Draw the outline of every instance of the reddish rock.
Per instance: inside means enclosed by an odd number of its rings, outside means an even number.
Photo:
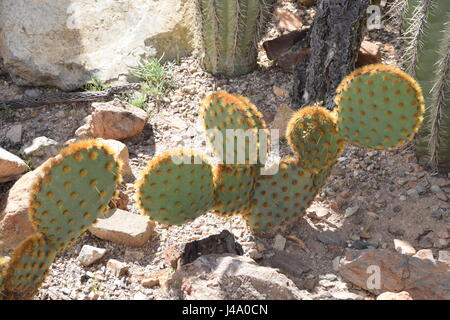
[[[98,219],[96,223],[89,228],[89,230],[92,234],[101,239],[128,246],[137,247],[143,246],[150,238],[154,233],[155,224],[146,216],[139,215],[118,209],[113,209],[107,213],[106,218]]]
[[[76,135],[80,137],[87,136],[98,138],[120,140],[138,135],[143,129],[148,118],[147,113],[143,110],[118,99],[113,101],[104,103],[93,103],[92,106],[94,110],[92,114],[86,120],[87,123],[76,131]]]
[[[46,162],[45,163],[33,171],[27,173],[18,180],[9,191],[5,201],[3,205],[4,209],[0,213],[0,252],[3,250],[7,251],[15,248],[30,235],[37,232],[29,219],[28,214],[30,191],[30,187],[37,175],[41,173],[42,168]]]
[[[171,298],[188,300],[301,300],[305,298],[306,294],[304,291],[300,291],[292,281],[287,277],[273,268],[260,266],[253,260],[247,257],[232,255],[223,255],[212,254],[201,256],[192,263],[183,266],[178,269],[166,283],[166,291]]]
[[[281,8],[277,8],[275,12],[275,16],[277,20],[278,21],[277,26],[280,31],[291,31],[300,30],[303,24],[301,19],[298,15],[294,14],[287,10]]]
[[[309,30],[303,30],[301,31],[294,31],[269,41],[264,42],[263,46],[266,52],[268,59],[276,61],[278,65],[286,72],[292,72],[295,65],[304,62],[308,58],[310,50],[309,47]]]
[[[357,286],[378,295],[384,292],[396,292],[407,291],[413,299],[419,299],[450,300],[450,264],[442,262],[412,257],[402,254],[382,249],[377,250],[349,250],[340,262],[339,271],[343,278]],[[379,267],[379,283],[376,280],[376,273],[373,272]],[[379,284],[379,288],[374,287]]]
[[[288,124],[290,120],[295,112],[291,108],[286,105],[281,105],[278,109],[274,119],[270,126],[270,129],[274,129],[279,130],[279,137],[285,137],[286,132]]]
[[[28,167],[24,161],[15,155],[5,150],[0,147],[0,183],[11,181],[18,178],[22,174],[28,171]]]
[[[127,211],[127,207],[129,200],[129,196],[125,193],[123,191],[119,190],[117,197],[114,198],[110,201],[109,206],[111,208],[115,208]]]
[[[298,0],[300,4],[304,6],[309,7],[316,5],[317,0]]]
[[[372,42],[368,41],[363,41],[359,50],[358,58],[356,64],[357,67],[361,67],[367,65],[379,63],[383,62],[382,61],[382,57],[381,53],[380,46]]]

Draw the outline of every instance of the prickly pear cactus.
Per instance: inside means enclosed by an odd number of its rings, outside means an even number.
[[[7,268],[10,260],[9,257],[0,257],[0,300],[2,300],[2,295],[4,291],[4,279]]]
[[[274,0],[229,0],[225,1],[207,0],[195,0],[195,15],[198,32],[197,38],[200,40],[201,48],[201,58],[203,66],[205,70],[215,75],[221,75],[229,77],[233,77],[245,74],[250,72],[256,67],[257,61],[257,46],[265,24],[270,14]]]
[[[252,209],[246,217],[249,226],[255,233],[262,234],[270,234],[276,231],[285,224],[289,223],[293,219],[300,217],[305,211],[313,200],[318,190],[314,185],[314,174],[298,165],[297,159],[290,158],[281,161],[279,165],[279,171],[275,175],[261,176],[256,182],[254,194],[252,198]]]
[[[36,233],[24,241],[15,251],[6,271],[3,292],[8,299],[22,299],[25,297],[32,297],[36,292],[48,272],[50,266],[53,262],[57,251],[48,241],[43,234]]]
[[[121,180],[119,164],[115,160],[113,151],[94,140],[90,140],[74,144],[61,151],[61,155],[51,159],[43,169],[44,175],[38,178],[32,188],[30,203],[29,215],[37,230],[45,235],[48,241],[55,247],[62,247],[74,240],[84,232],[91,224],[95,222],[99,214],[107,210],[107,206]]]
[[[170,225],[177,225],[191,221],[207,212],[213,207],[215,179],[216,174],[206,158],[202,155],[189,150],[176,150],[171,152],[167,152],[149,162],[147,166],[141,174],[141,179],[136,182],[136,200],[142,213],[163,224]]]
[[[408,75],[395,67],[380,65],[371,65],[356,70],[344,79],[337,90],[336,102],[337,106],[338,128],[341,133],[350,143],[369,148],[380,149],[387,149],[396,148],[411,140],[423,121],[424,101],[421,89],[417,82]]]
[[[223,92],[217,92],[207,97],[202,104],[202,112],[201,116],[209,139],[210,144],[215,154],[226,164],[258,164],[259,158],[260,136],[261,132],[267,134],[266,125],[261,115],[254,105],[248,102],[248,100],[240,96],[236,96]]]
[[[433,167],[441,169],[445,172],[450,169],[450,8],[448,0],[403,0],[404,6],[408,8],[403,28],[404,34],[402,46],[403,50],[402,60],[405,71],[414,76],[421,83],[428,108],[425,117],[425,122],[415,140],[416,152],[419,156],[428,156]]]
[[[7,262],[4,258],[0,259],[0,299],[30,299],[38,289],[55,257],[56,253],[81,234],[96,220],[98,215],[106,209],[116,189],[116,184],[120,183],[122,177],[118,174],[121,168],[121,163],[116,159],[114,151],[96,140],[84,140],[73,144],[61,151],[59,155],[48,160],[43,166],[41,173],[31,187],[29,215],[38,232],[26,239],[13,253],[11,261]]]
[[[218,164],[218,176],[216,188],[214,194],[214,213],[226,216],[236,214],[245,214],[250,208],[250,199],[253,192],[256,175],[255,167],[243,165],[234,165]]]
[[[329,111],[320,105],[303,108],[295,113],[289,122],[286,135],[290,146],[299,159],[299,164],[305,169],[310,169],[317,172],[332,165],[343,151],[345,144],[345,140],[340,135],[337,129],[336,122],[336,117]]]

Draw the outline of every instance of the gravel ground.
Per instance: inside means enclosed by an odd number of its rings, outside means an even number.
[[[334,299],[337,294],[354,294],[365,299],[374,299],[371,294],[357,289],[344,282],[333,268],[332,260],[345,253],[346,248],[393,248],[393,238],[409,241],[417,249],[430,247],[435,252],[444,248],[438,237],[450,226],[450,180],[446,177],[434,176],[418,164],[411,149],[383,152],[374,151],[370,152],[349,145],[325,186],[304,217],[282,235],[288,239],[285,250],[290,263],[285,265],[274,257],[273,238],[262,238],[252,235],[240,217],[225,218],[208,214],[182,226],[168,227],[157,225],[157,233],[143,248],[135,249],[100,240],[88,232],[58,256],[35,299],[133,299],[140,291],[150,299],[167,299],[160,287],[144,288],[140,283],[145,275],[167,267],[164,261],[165,249],[171,244],[203,238],[226,229],[232,232],[243,246],[245,254],[254,257],[256,251],[261,258],[256,261],[262,265],[271,265],[280,269],[313,299]],[[198,113],[201,100],[214,90],[223,90],[247,96],[256,104],[268,123],[272,121],[278,107],[284,104],[290,106],[290,96],[276,96],[273,88],[278,87],[289,91],[293,76],[272,65],[261,50],[258,69],[250,74],[231,80],[217,79],[202,71],[193,55],[185,58],[174,68],[176,85],[161,102],[152,104],[152,117],[141,135],[124,141],[130,152],[130,164],[136,177],[150,159],[166,150],[183,145],[206,151],[207,149]],[[74,133],[89,113],[89,104],[54,105],[22,110],[0,118],[0,145],[10,151],[17,153],[35,137],[46,136],[62,142],[74,137]],[[395,33],[384,30],[371,32],[366,38],[382,44],[383,62],[395,65]],[[0,79],[0,95],[8,99],[19,98],[24,95],[32,96],[50,90],[43,88],[24,88],[13,85],[5,74]],[[107,249],[107,254],[101,261],[90,267],[82,267],[76,259],[84,244]],[[12,145],[2,138],[10,127],[18,122],[25,128],[21,145]],[[106,262],[111,258],[124,262],[130,267],[128,274],[120,278],[106,272]],[[302,10],[290,1],[282,1],[280,6],[302,16],[306,27],[312,20],[314,9]],[[266,39],[274,38],[280,34],[273,21]],[[126,181],[124,188],[130,196],[133,192],[133,181]],[[127,210],[138,213],[134,202],[131,196]],[[0,194],[4,194],[13,184],[0,185]],[[443,192],[434,194],[429,188],[438,184]],[[282,153],[287,154],[286,148],[282,147]],[[331,231],[328,237],[322,232]]]

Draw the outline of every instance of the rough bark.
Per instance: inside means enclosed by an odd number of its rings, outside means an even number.
[[[337,87],[344,77],[354,69],[359,47],[362,41],[364,28],[366,27],[366,12],[371,0],[320,0],[317,6],[317,11],[311,34],[311,55],[308,64],[300,64],[296,66],[296,80],[294,86],[294,102],[297,108],[323,101],[325,106],[331,110],[334,106],[334,95]]]

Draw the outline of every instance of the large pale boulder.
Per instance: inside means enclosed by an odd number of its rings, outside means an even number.
[[[105,82],[121,80],[130,73],[130,67],[136,67],[141,58],[155,56],[170,59],[184,55],[191,51],[191,33],[188,0],[73,0],[43,0],[39,1],[21,0],[1,0],[0,5],[0,54],[4,61],[5,66],[16,82],[37,85],[52,85],[68,90],[76,88],[85,83],[94,76]]]

